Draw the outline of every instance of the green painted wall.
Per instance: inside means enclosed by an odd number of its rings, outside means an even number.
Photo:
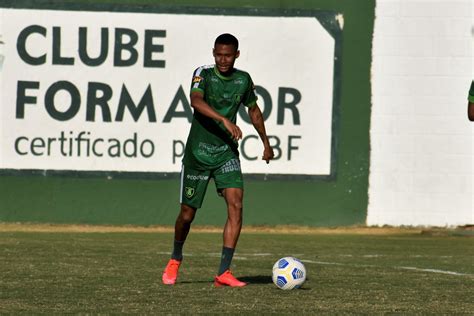
[[[336,127],[336,142],[337,160],[335,179],[298,181],[294,180],[268,181],[247,179],[244,206],[244,224],[266,225],[291,224],[317,226],[332,226],[364,224],[367,215],[369,152],[371,42],[373,30],[375,0],[315,0],[311,1],[285,0],[276,1],[266,0],[235,0],[229,3],[213,0],[188,1],[182,0],[152,1],[128,0],[60,1],[18,0],[13,1],[0,1],[0,6],[15,8],[81,8],[110,9],[113,3],[119,11],[129,8],[141,11],[149,9],[155,11],[161,7],[178,11],[194,6],[211,7],[218,3],[220,7],[236,9],[243,7],[250,8],[331,10],[344,13],[344,26],[342,44],[341,94]],[[173,225],[178,211],[178,179],[128,179],[124,177],[47,175],[4,172],[0,171],[0,221],[106,224]],[[195,224],[222,225],[226,216],[224,201],[216,196],[211,183],[203,207],[198,213]]]

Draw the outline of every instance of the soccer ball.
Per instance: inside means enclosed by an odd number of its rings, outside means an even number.
[[[306,270],[304,265],[299,259],[292,257],[285,257],[280,259],[274,264],[272,274],[272,279],[275,285],[279,288],[285,290],[289,290],[301,287],[306,279]]]

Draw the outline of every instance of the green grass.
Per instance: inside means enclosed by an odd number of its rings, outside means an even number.
[[[245,288],[213,288],[212,279],[218,267],[221,242],[221,234],[191,232],[185,248],[185,257],[178,282],[175,286],[165,286],[160,283],[161,272],[169,257],[173,235],[169,233],[77,233],[0,232],[0,313],[28,314],[81,313],[193,314],[198,313],[210,314],[233,313],[259,314],[270,313],[281,314],[408,313],[455,314],[472,313],[474,292],[474,239],[467,237],[445,236],[426,236],[408,232],[404,234],[388,235],[316,234],[283,234],[243,233],[233,264],[235,275],[251,283]],[[280,291],[271,282],[271,268],[276,259],[292,254],[306,261],[308,279],[301,290]]]

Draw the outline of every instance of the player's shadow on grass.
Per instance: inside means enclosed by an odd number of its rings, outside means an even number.
[[[239,280],[245,282],[249,284],[269,284],[273,283],[272,277],[267,275],[259,275],[255,276],[246,276],[238,277]],[[180,281],[179,283],[185,284],[196,283],[208,283],[212,284],[214,280],[200,280],[196,281]],[[300,290],[310,290],[310,289],[307,285],[305,286],[304,284],[304,286],[296,290],[302,291]]]
[[[273,283],[272,278],[271,276],[265,275],[258,275],[256,276],[246,276],[238,277],[238,279],[244,282],[251,284],[268,284]]]
[[[238,277],[238,279],[244,282],[251,284],[268,284],[273,283],[271,276],[265,275],[260,275],[256,276],[248,276]],[[179,283],[187,284],[188,283],[211,283],[214,281],[212,280],[197,280],[193,281],[179,281]]]
[[[214,281],[211,279],[207,280],[201,280],[185,281],[177,281],[177,283],[186,284],[203,283],[207,283],[212,284]]]
[[[249,284],[269,284],[273,283],[272,277],[267,275],[259,275],[257,276],[247,276],[239,277],[238,279]],[[302,287],[296,290],[303,291],[312,289],[307,286],[303,285]]]

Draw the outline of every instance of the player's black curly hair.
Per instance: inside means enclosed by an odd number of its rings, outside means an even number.
[[[236,50],[238,50],[239,44],[238,39],[234,36],[233,35],[228,33],[226,33],[219,35],[216,39],[214,44],[214,48],[217,44],[228,45],[232,45],[234,46]]]

